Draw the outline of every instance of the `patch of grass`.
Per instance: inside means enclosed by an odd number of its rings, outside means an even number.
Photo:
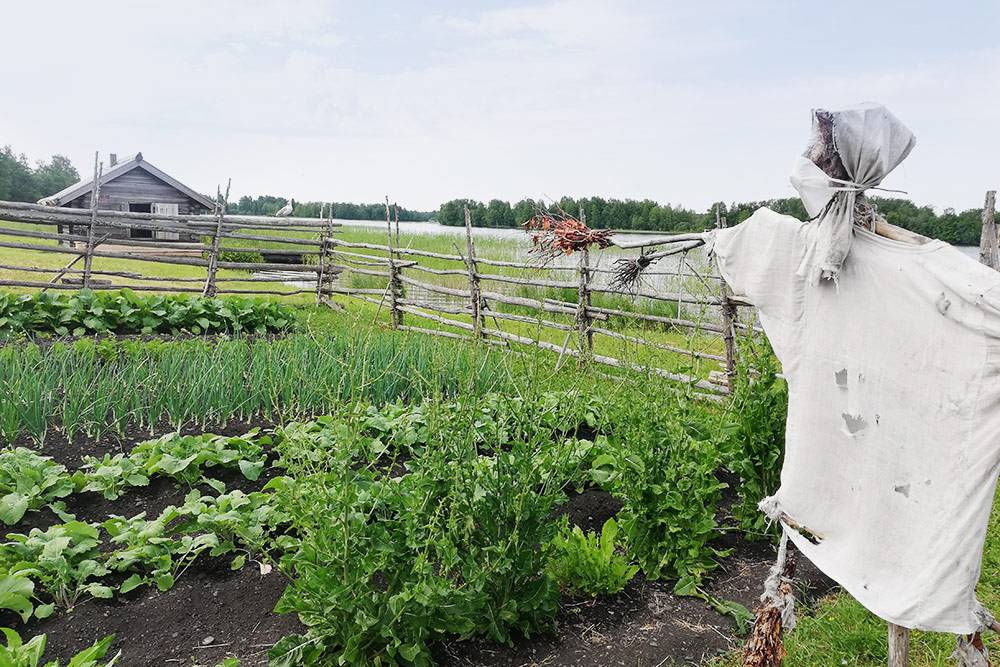
[[[814,667],[818,665],[848,665],[860,667],[879,667],[887,663],[887,623],[864,608],[847,593],[841,592],[823,598],[808,613],[799,608],[797,628],[784,639],[788,654],[784,663],[785,667]],[[990,520],[984,551],[982,574],[977,591],[978,599],[989,609],[997,610],[1000,606],[1000,579],[995,574],[1000,568],[1000,495],[997,496]],[[911,666],[916,667],[943,667],[955,664],[948,658],[955,647],[955,637],[949,634],[914,631],[911,635]],[[741,664],[738,649],[711,664],[715,667],[736,667]],[[984,635],[985,645],[994,656],[1000,650],[1000,636],[989,632]]]

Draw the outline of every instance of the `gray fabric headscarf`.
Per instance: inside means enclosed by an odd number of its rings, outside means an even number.
[[[838,110],[813,109],[813,148],[825,139],[826,149],[832,148],[834,152],[825,164],[826,172],[806,156],[799,157],[790,179],[798,192],[808,213],[816,226],[815,241],[799,268],[799,273],[814,283],[822,279],[836,279],[851,247],[856,205],[864,190],[876,188],[889,173],[905,159],[915,145],[915,138],[911,131],[882,105],[867,103]],[[840,178],[830,175],[831,171],[847,177]],[[807,151],[808,156],[816,151]]]

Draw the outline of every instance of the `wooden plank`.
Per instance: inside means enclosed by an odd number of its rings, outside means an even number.
[[[652,315],[641,313],[608,308],[603,307],[591,306],[589,310],[599,313],[642,320],[715,333],[723,333],[722,327],[711,323],[697,322],[683,319]]]
[[[326,227],[326,222],[313,218],[300,218],[242,215],[228,215],[226,226],[230,228],[249,227],[256,224],[263,229],[277,229],[291,227],[303,227],[317,232]],[[174,215],[128,212],[117,210],[99,209],[98,214],[100,218],[140,221],[167,221],[200,224],[207,227],[214,223],[214,215]],[[63,215],[79,220],[78,224],[86,224],[90,209],[48,206],[23,202],[0,201],[0,218],[10,211],[32,212],[42,215]],[[335,222],[333,226],[341,226]]]

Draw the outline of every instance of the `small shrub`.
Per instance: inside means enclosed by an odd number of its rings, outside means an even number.
[[[260,252],[248,251],[229,250],[219,252],[219,261],[224,262],[253,263],[265,263],[265,258]],[[204,258],[208,259],[208,252],[202,254]]]
[[[564,590],[574,593],[593,596],[619,593],[638,571],[638,567],[629,564],[628,560],[616,551],[619,527],[613,518],[609,518],[603,526],[600,536],[594,533],[584,533],[578,525],[570,529],[568,518],[564,516],[559,532],[549,546],[549,571]]]
[[[390,443],[394,438],[376,427],[372,416],[360,410],[322,422],[322,429],[302,429],[294,436],[332,445],[319,456],[300,455],[286,458],[292,476],[272,480],[279,508],[290,517],[292,530],[302,538],[297,548],[282,559],[282,570],[293,579],[275,610],[296,613],[308,630],[307,636],[288,637],[272,650],[273,664],[321,664],[321,655],[344,665],[430,665],[429,642],[451,634],[463,637],[480,634],[508,643],[514,634],[528,634],[553,622],[559,590],[546,569],[543,548],[556,532],[550,513],[561,495],[561,484],[535,454],[543,447],[568,450],[571,442],[553,444],[546,429],[512,438],[503,451],[487,457],[479,453],[476,431],[467,425],[481,420],[473,405],[426,405],[419,428],[411,432],[412,420],[394,417],[402,433],[414,432],[427,442],[418,456],[407,462],[408,473],[393,478],[370,462],[372,436]],[[312,449],[301,442],[295,446],[303,453]]]
[[[618,518],[630,552],[639,564],[648,579],[677,579],[675,590],[682,593],[693,592],[702,575],[716,566],[715,558],[725,554],[709,546],[709,542],[717,535],[716,512],[724,485],[715,478],[719,452],[717,443],[700,422],[691,419],[690,407],[682,400],[671,407],[652,404],[641,406],[646,414],[645,418],[627,421],[608,441],[605,451],[593,460],[592,478],[624,502]]]

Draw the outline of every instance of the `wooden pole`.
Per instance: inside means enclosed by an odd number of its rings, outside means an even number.
[[[910,630],[901,626],[890,623],[888,625],[888,663],[889,667],[909,667],[910,663],[909,656],[909,646]]]
[[[401,282],[398,277],[400,269],[395,260],[398,256],[398,248],[394,249],[389,199],[386,194],[385,201],[385,213],[387,226],[388,262],[389,275],[388,292],[390,303],[390,321],[393,329],[398,329],[403,323],[403,313],[398,303],[401,290]]]
[[[321,233],[321,239],[322,243],[318,259],[319,270],[317,274],[316,297],[316,301],[317,305],[321,305],[324,299],[323,288],[325,281],[325,274],[328,257],[328,250],[327,245],[329,241],[330,231],[329,224]],[[321,205],[321,219],[325,212],[326,203]]]
[[[483,320],[482,311],[483,305],[478,268],[476,262],[470,210],[466,205],[464,211],[464,219],[466,234],[466,264],[470,287],[470,303],[474,337],[478,340],[482,339]]]
[[[583,248],[579,253],[578,277],[579,277],[577,311],[576,316],[579,338],[579,347],[585,358],[590,358],[593,353],[593,335],[589,309],[592,305],[590,288],[589,253],[589,248]],[[580,214],[581,223],[586,224],[585,212],[581,207]]]
[[[736,316],[736,309],[731,300],[732,293],[731,289],[723,278],[720,293],[722,317],[723,336],[725,348],[725,370],[728,388],[732,391],[736,365],[736,356],[734,327]],[[717,204],[716,209],[716,229],[723,229],[727,227],[725,217],[721,215]]]
[[[94,169],[94,183],[91,194],[91,223],[88,230],[88,234],[85,252],[83,282],[83,287],[88,290],[91,286],[91,277],[97,215],[100,191],[100,180],[103,174],[103,164],[98,162],[98,152],[95,152]]]
[[[398,205],[394,204],[393,207],[394,212],[395,232],[395,246],[397,249],[397,253],[400,246],[399,212]]]
[[[213,231],[212,243],[209,253],[209,261],[205,285],[203,291],[203,295],[210,297],[215,296],[217,290],[216,281],[216,276],[219,265],[219,254],[220,240],[223,230],[223,222],[230,192],[231,178],[227,182],[227,188],[223,198],[217,187],[217,200],[216,225]]]
[[[1000,270],[1000,251],[998,251],[998,238],[995,217],[995,209],[996,191],[991,190],[986,193],[984,208],[982,214],[982,225],[980,247],[980,262],[985,265],[996,270]]]

